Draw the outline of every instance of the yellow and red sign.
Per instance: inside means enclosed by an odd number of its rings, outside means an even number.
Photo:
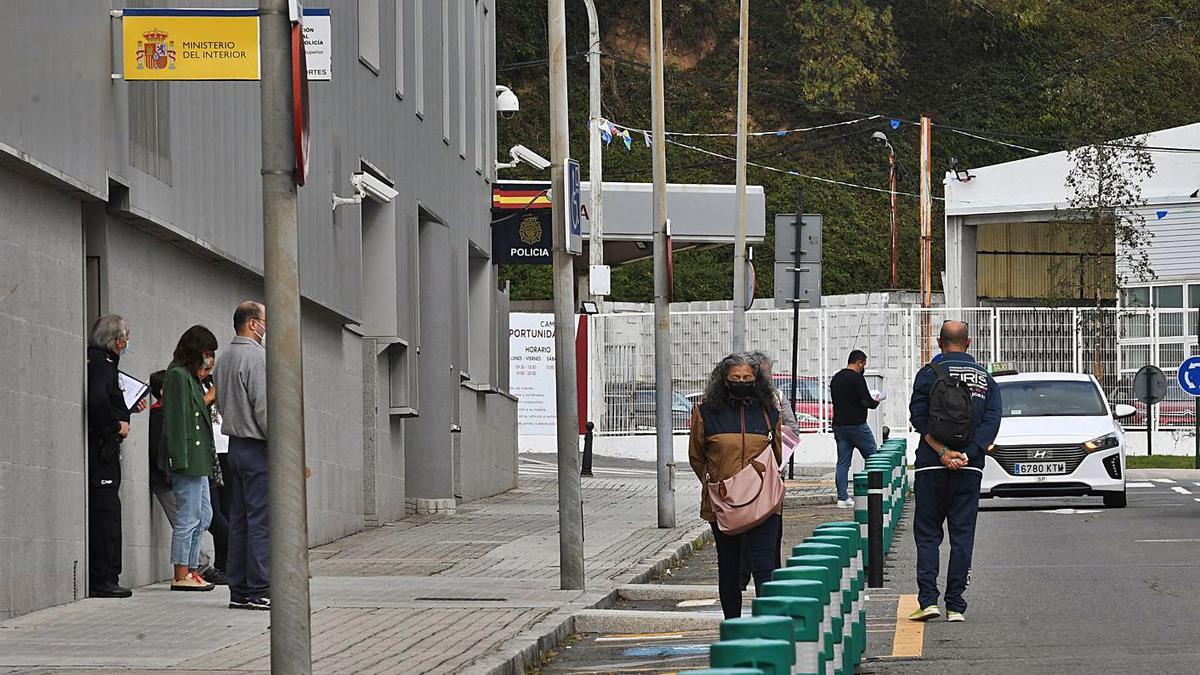
[[[156,9],[128,8],[123,11],[123,46],[124,80],[260,80],[259,22],[257,9]]]

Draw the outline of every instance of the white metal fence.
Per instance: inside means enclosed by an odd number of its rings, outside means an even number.
[[[832,415],[828,400],[828,380],[845,365],[850,350],[860,349],[868,354],[868,370],[882,373],[889,396],[881,408],[883,424],[906,429],[908,397],[914,374],[937,351],[936,338],[944,319],[967,321],[973,340],[970,352],[982,363],[1004,362],[1022,372],[1043,371],[1091,373],[1099,380],[1112,403],[1133,403],[1140,411],[1127,427],[1146,427],[1144,407],[1132,400],[1132,380],[1138,368],[1154,364],[1166,371],[1170,384],[1167,399],[1154,408],[1154,428],[1192,427],[1194,416],[1192,400],[1179,389],[1174,375],[1181,360],[1198,352],[1196,332],[1197,310],[1052,308],[874,309],[803,309],[799,316],[797,362],[799,419],[805,431],[827,432]],[[654,382],[653,315],[646,313],[596,315],[590,325],[595,383],[592,394],[591,415],[598,434],[625,435],[654,432]],[[685,432],[691,403],[698,397],[714,365],[730,351],[730,312],[673,312],[671,319],[674,428],[679,433]],[[776,384],[789,393],[793,315],[788,309],[746,312],[746,346],[774,356]]]

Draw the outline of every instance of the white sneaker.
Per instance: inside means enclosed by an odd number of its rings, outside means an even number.
[[[845,500],[838,500],[835,507],[844,509],[848,508],[852,509],[855,505],[854,500],[850,499]]]

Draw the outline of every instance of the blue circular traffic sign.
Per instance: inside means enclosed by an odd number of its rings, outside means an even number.
[[[1178,381],[1181,388],[1185,393],[1195,397],[1200,397],[1200,356],[1192,356],[1182,362],[1178,371]]]

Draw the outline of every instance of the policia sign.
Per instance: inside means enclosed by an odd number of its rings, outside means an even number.
[[[493,262],[500,264],[523,264],[552,265],[552,215],[550,197],[550,183],[527,182],[511,183],[499,182],[493,188],[492,219],[492,246]]]

